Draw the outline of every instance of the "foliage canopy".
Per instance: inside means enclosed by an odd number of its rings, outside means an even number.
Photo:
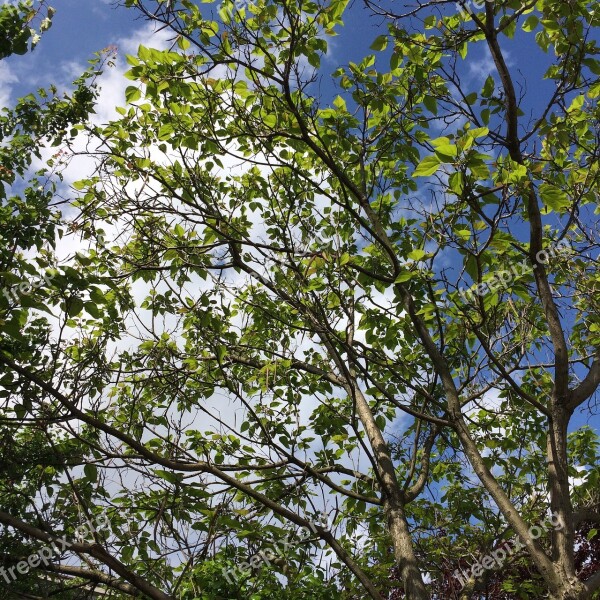
[[[58,562],[53,569],[99,583],[124,596],[138,591],[150,598],[321,598],[521,598],[582,599],[599,595],[598,433],[583,423],[596,416],[600,366],[600,278],[597,270],[600,88],[597,36],[600,7],[584,0],[501,0],[461,13],[452,2],[426,2],[399,16],[380,2],[365,5],[384,20],[367,57],[340,66],[329,81],[328,45],[350,10],[343,0],[311,2],[256,0],[250,3],[127,0],[126,4],[174,34],[168,50],[142,46],[129,62],[126,104],[113,122],[95,127],[80,114],[78,130],[96,149],[84,151],[61,133],[68,151],[96,156],[96,169],[76,183],[70,231],[86,244],[40,291],[0,300],[7,327],[0,338],[7,431],[46,439],[61,467],[44,466],[39,497],[31,490],[32,474],[0,516],[0,522],[44,542],[49,530],[70,535],[80,521],[106,511],[111,530],[72,549],[91,562],[77,572]],[[517,536],[523,549],[462,582],[455,574]],[[512,47],[539,53],[546,69],[542,78],[519,63],[524,75],[506,59]],[[287,539],[285,554],[234,577],[236,566]],[[54,228],[37,212],[38,263],[54,244]],[[16,282],[28,261],[14,251],[3,270],[6,282]],[[531,530],[551,513],[561,523],[537,536]],[[482,61],[490,73],[480,80],[466,75]],[[323,510],[329,519],[310,528]]]

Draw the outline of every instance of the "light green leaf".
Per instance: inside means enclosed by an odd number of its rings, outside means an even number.
[[[347,111],[346,102],[341,96],[337,95],[333,102],[333,105],[341,111]]]
[[[456,145],[445,144],[447,145],[441,145],[435,148],[435,155],[439,158],[441,162],[448,163],[454,162],[457,157],[458,151]]]
[[[442,161],[435,155],[430,155],[432,156],[425,157],[417,166],[413,173],[413,177],[430,176],[436,173]]]
[[[488,135],[490,130],[486,127],[479,127],[481,128],[470,129],[467,133],[470,137],[475,139],[479,137],[483,137]]]
[[[459,196],[463,193],[464,189],[464,178],[462,173],[457,171],[451,174],[449,178],[449,187],[455,194]]]
[[[133,103],[141,98],[141,92],[139,87],[133,86],[128,86],[125,91],[125,97],[127,103]]]
[[[414,249],[408,254],[408,258],[412,259],[413,260],[418,261],[425,257],[427,253],[424,250],[420,249]]]
[[[566,193],[555,185],[549,184],[543,184],[539,187],[539,191],[542,201],[547,208],[558,212],[562,211],[570,206],[570,201]]]
[[[395,283],[403,283],[407,281],[408,281],[416,276],[416,272],[407,270],[403,272],[396,278]]]

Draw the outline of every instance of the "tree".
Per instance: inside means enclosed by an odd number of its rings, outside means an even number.
[[[0,26],[3,35],[0,39],[0,59],[4,59],[14,54],[21,55],[33,49],[39,41],[42,33],[50,27],[54,9],[43,0],[34,1],[30,0],[25,0],[12,4],[3,4],[0,8]]]
[[[118,574],[152,598],[278,598],[331,598],[523,598],[580,599],[598,597],[598,439],[595,429],[581,425],[595,414],[600,373],[597,247],[600,64],[594,33],[600,18],[597,3],[575,0],[499,1],[458,11],[451,2],[426,2],[399,16],[381,4],[368,3],[386,21],[368,56],[334,71],[335,93],[322,92],[320,74],[329,39],[342,25],[346,2],[257,1],[244,6],[226,0],[216,7],[190,2],[127,0],[127,4],[174,34],[169,51],[141,46],[127,76],[132,80],[119,120],[87,131],[98,142],[96,171],[76,184],[78,215],[71,224],[91,245],[77,260],[89,283],[64,310],[73,335],[56,346],[55,360],[40,374],[6,348],[0,360],[14,381],[16,395],[35,388],[36,400],[24,408],[31,419],[45,406],[69,416],[68,427],[92,458],[79,479],[65,487],[84,511],[106,510],[112,532],[94,556]],[[525,82],[545,99],[530,103],[517,69],[509,67],[504,46],[539,53],[546,64],[543,80],[532,70]],[[471,61],[487,55],[494,70],[481,82],[464,78]],[[132,533],[123,526],[126,514],[137,523]],[[456,574],[480,559],[483,567]],[[324,509],[330,521],[314,523]]]
[[[78,134],[77,125],[87,120],[96,98],[96,80],[104,66],[111,64],[111,53],[104,53],[93,59],[89,68],[76,80],[70,93],[60,94],[56,88],[43,89],[19,99],[13,108],[3,107],[0,121],[0,350],[41,373],[57,357],[61,342],[54,339],[50,320],[43,317],[52,305],[68,303],[70,290],[91,284],[71,267],[59,264],[55,251],[57,242],[65,234],[65,223],[60,212],[59,189],[66,156],[58,151],[43,170],[32,172],[34,159],[42,160],[42,149],[57,147]],[[22,564],[40,550],[39,541],[59,540],[52,533],[61,529],[70,500],[68,492],[59,491],[72,468],[89,460],[89,447],[81,445],[76,437],[66,437],[60,427],[69,417],[54,410],[34,387],[20,384],[10,370],[2,369],[0,376],[0,494],[2,498],[0,522],[0,594],[4,598],[33,598],[54,596],[70,600],[93,597],[89,584],[82,588],[81,570],[67,565],[56,568],[47,560],[33,573],[23,573]],[[0,59],[23,54],[37,46],[41,34],[50,27],[54,10],[45,1],[0,5],[0,22],[3,37],[0,41]],[[85,581],[110,584],[102,575],[87,570]],[[16,522],[29,525],[38,535],[11,526]],[[76,528],[83,515],[75,513],[69,527]],[[117,582],[117,588],[133,589]]]

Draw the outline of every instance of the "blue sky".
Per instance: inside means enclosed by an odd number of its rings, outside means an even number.
[[[51,29],[45,33],[35,51],[24,56],[14,56],[0,63],[0,106],[40,87],[46,87],[51,83],[62,87],[67,85],[85,69],[88,60],[95,53],[110,45],[117,45],[121,60],[127,53],[133,53],[139,43],[151,46],[153,42],[149,25],[141,19],[136,11],[119,6],[115,0],[51,0],[56,12]],[[328,39],[330,47],[328,60],[323,62],[321,90],[326,95],[334,89],[328,89],[328,76],[338,65],[353,61],[357,62],[369,52],[369,46],[376,36],[386,31],[386,24],[383,18],[371,15],[360,0],[353,0],[344,16],[345,24],[338,37]],[[531,35],[523,37],[510,45],[509,60],[519,63],[519,67],[536,81],[536,94],[527,95],[528,108],[540,107],[544,98],[544,94],[553,91],[550,83],[547,90],[539,86],[541,74],[545,68],[544,56],[535,45]],[[465,70],[466,78],[483,82],[489,71],[488,59],[483,55],[468,58]],[[445,11],[455,10],[454,5],[450,5]],[[211,4],[206,4],[206,10],[210,10]],[[165,34],[158,37],[164,42]]]
[[[11,83],[11,97],[22,95],[53,83],[67,84],[85,69],[87,62],[95,53],[110,45],[119,43],[132,38],[143,26],[132,11],[101,0],[54,0],[51,4],[57,9],[52,26],[43,36],[39,44],[34,51],[23,56],[14,56],[5,61],[4,69],[9,68],[13,79]]]
[[[151,47],[153,43],[150,26],[138,16],[135,10],[125,8],[113,0],[48,0],[56,10],[51,29],[44,33],[38,46],[34,51],[23,56],[14,56],[0,63],[0,106],[34,90],[52,84],[66,86],[85,69],[87,62],[95,53],[110,45],[117,45],[121,60],[127,53],[133,53],[140,42]],[[332,73],[339,64],[351,61],[359,61],[368,51],[369,45],[378,34],[383,32],[385,25],[382,18],[370,15],[360,0],[353,0],[345,16],[345,25],[337,38],[329,38],[330,48],[330,60],[324,64],[324,74]],[[212,5],[206,4],[203,8],[208,11]],[[160,38],[164,42],[163,34]]]

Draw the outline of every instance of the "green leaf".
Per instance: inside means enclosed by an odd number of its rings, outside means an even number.
[[[93,317],[96,318],[101,318],[102,315],[96,304],[93,302],[85,302],[84,305],[85,310]]]
[[[566,192],[565,192],[553,184],[543,184],[539,187],[539,191],[542,201],[547,208],[559,212],[569,208],[571,203]]]
[[[184,36],[183,35],[179,35],[177,39],[177,44],[180,49],[184,51],[189,49],[191,45],[190,41]]]
[[[583,64],[587,66],[594,75],[600,75],[600,60],[599,60],[592,58],[587,58],[582,61]]]
[[[469,240],[471,236],[471,230],[464,228],[455,228],[454,231],[457,236],[464,242]]]
[[[166,123],[159,128],[157,136],[159,140],[169,140],[174,132],[174,128],[172,123]]]
[[[475,104],[476,103],[478,99],[478,95],[475,91],[465,96],[464,100],[467,104],[471,106]]]
[[[495,80],[490,74],[487,78],[481,93],[482,97],[486,98],[490,98],[493,94],[495,89]]]
[[[227,347],[223,345],[219,345],[217,348],[217,359],[220,364],[223,361],[227,354]]]
[[[126,563],[126,564],[130,563],[132,558],[133,558],[134,551],[135,549],[133,545],[126,545],[122,547],[121,558],[122,562]]]
[[[417,166],[413,173],[413,177],[430,176],[437,172],[441,163],[441,161],[438,156],[432,155],[423,159]]]
[[[388,36],[386,35],[379,35],[374,41],[370,47],[370,49],[377,51],[382,51],[387,47],[388,43]]]
[[[27,409],[21,404],[18,403],[13,406],[13,410],[15,414],[18,419],[23,419],[27,414]]]
[[[181,473],[176,473],[171,471],[167,471],[160,469],[155,469],[154,472],[156,475],[168,482],[175,484],[180,482],[183,476]]]
[[[103,304],[107,302],[107,299],[104,293],[98,288],[93,288],[90,292],[90,298],[94,303],[99,304]]]
[[[442,163],[453,163],[457,157],[458,151],[456,145],[445,144],[435,147],[435,153]]]
[[[312,53],[308,53],[307,58],[310,65],[317,69],[320,67],[320,58],[319,54],[315,52],[310,52]]]
[[[489,133],[489,129],[486,127],[480,127],[478,128],[470,129],[467,131],[467,135],[472,138],[475,139],[481,137],[487,136]]]
[[[464,188],[464,178],[462,172],[457,171],[451,174],[448,181],[450,189],[458,196],[462,195]]]
[[[437,16],[435,15],[429,15],[424,21],[424,25],[426,29],[430,29],[434,27],[437,23]]]
[[[347,111],[346,102],[342,97],[338,95],[335,99],[334,98],[333,104],[338,110],[346,112]]]
[[[404,283],[415,277],[418,274],[414,271],[410,271],[406,270],[408,271],[404,271],[396,278],[395,283]]]
[[[418,261],[425,257],[427,253],[424,250],[420,249],[414,249],[408,254],[408,258],[412,259],[413,260]]]
[[[80,314],[84,308],[84,304],[83,300],[77,297],[72,297],[67,300],[67,315],[70,317],[74,317]]]
[[[97,482],[98,478],[98,470],[96,466],[89,463],[84,465],[84,474],[86,478],[93,483]]]
[[[523,31],[530,32],[534,30],[538,25],[539,23],[539,19],[538,17],[534,15],[530,15],[525,21],[522,26]]]
[[[423,102],[425,106],[432,114],[436,115],[438,114],[438,110],[437,101],[434,97],[427,95],[425,95],[423,101]]]
[[[141,98],[141,90],[136,86],[128,86],[125,91],[125,98],[127,103],[131,103],[136,101]]]

